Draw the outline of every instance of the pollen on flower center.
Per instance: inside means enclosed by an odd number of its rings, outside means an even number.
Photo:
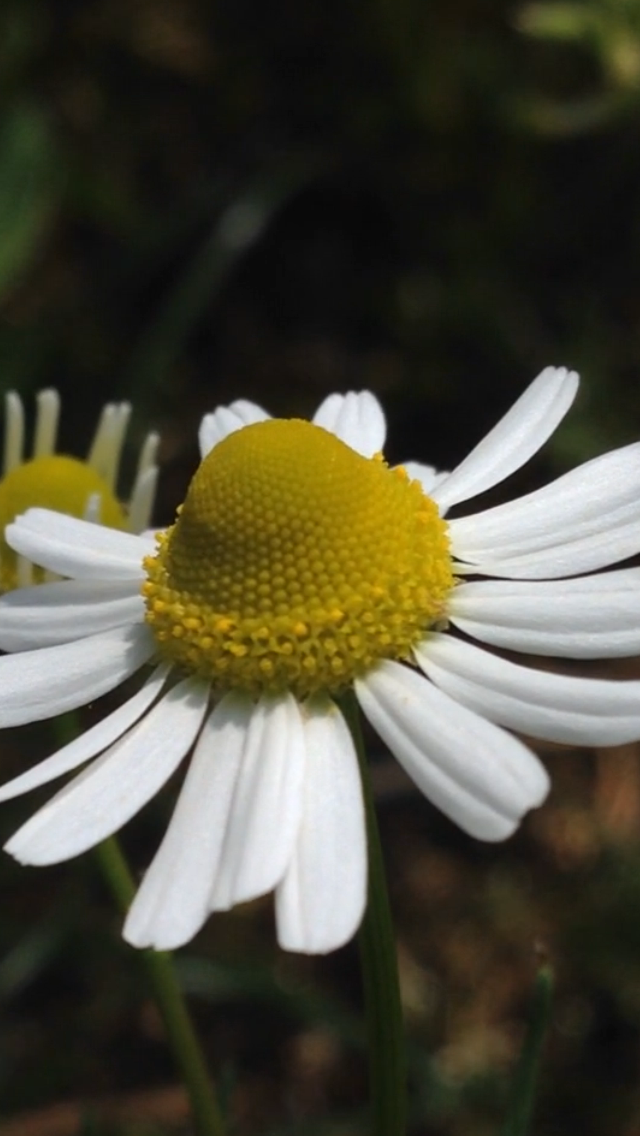
[[[77,459],[62,455],[46,455],[18,464],[0,480],[0,534],[4,533],[6,525],[12,522],[18,515],[35,506],[51,509],[81,518],[85,516],[88,503],[93,497],[99,499],[99,509],[96,519],[107,526],[120,529],[127,527],[126,517],[122,507],[105,481],[90,465]],[[18,586],[17,555],[0,535],[0,591],[5,592]],[[44,575],[41,569],[34,567],[33,574],[34,582],[40,582]]]
[[[254,693],[287,689],[302,697],[316,690],[339,690],[382,658],[405,658],[441,614],[453,580],[446,525],[418,482],[410,482],[403,469],[390,469],[381,458],[365,459],[326,430],[302,420],[271,420],[245,427],[220,442],[203,461],[193,479],[175,525],[159,537],[157,554],[145,559],[146,618],[157,640],[160,654],[223,689],[238,688]]]

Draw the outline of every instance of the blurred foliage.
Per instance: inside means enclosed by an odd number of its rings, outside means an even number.
[[[3,389],[57,385],[66,397],[62,428],[70,450],[81,453],[99,405],[109,396],[135,399],[138,431],[162,428],[164,469],[157,520],[169,520],[196,461],[195,426],[202,412],[233,397],[255,398],[281,414],[307,413],[329,390],[370,387],[383,398],[391,423],[390,457],[411,456],[451,467],[545,364],[566,362],[584,375],[580,399],[550,448],[517,478],[519,487],[637,435],[640,424],[640,0],[498,2],[283,0],[5,0],[0,7],[0,371]],[[495,1136],[502,1124],[542,941],[558,972],[558,993],[533,1129],[542,1136],[635,1136],[640,1130],[640,760],[637,747],[595,756],[549,748],[555,782],[552,799],[505,848],[486,848],[467,840],[406,788],[380,791],[411,1047],[413,1136]],[[189,1130],[186,1109],[133,954],[125,947],[89,856],[75,864],[32,873],[0,860],[0,1108],[8,1136],[152,1136]],[[365,1087],[356,960],[352,948],[318,961],[277,954],[267,902],[213,920],[181,960],[181,971],[235,1122],[235,1136],[361,1136]],[[134,864],[145,866],[167,819],[167,797],[150,806],[127,834]],[[51,744],[35,728],[2,737],[7,777]],[[33,804],[18,801],[0,811],[1,835],[8,835]]]
[[[5,383],[29,389],[55,382],[74,397],[70,438],[104,395],[135,395],[141,419],[174,424],[166,439],[167,457],[175,455],[202,409],[240,392],[267,401],[277,410],[306,411],[329,389],[367,385],[386,395],[393,423],[412,451],[446,464],[457,458],[544,363],[563,361],[581,368],[587,390],[562,442],[565,461],[629,436],[640,415],[638,373],[637,67],[640,8],[636,0],[499,5],[470,0],[451,7],[412,0],[371,0],[367,5],[281,0],[265,9],[251,0],[210,5],[200,0],[5,0],[0,17],[0,362]]]

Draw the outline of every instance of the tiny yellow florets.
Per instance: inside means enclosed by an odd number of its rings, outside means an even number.
[[[365,459],[324,429],[302,420],[269,420],[239,430],[217,445],[199,466],[175,525],[159,537],[157,554],[144,560],[147,579],[143,586],[147,618],[162,656],[212,682],[218,690],[241,689],[253,694],[289,689],[301,698],[317,690],[339,691],[382,658],[407,658],[428,628],[442,617],[447,597],[454,583],[446,525],[434,504],[402,468],[390,469],[380,455]]]
[[[114,528],[123,529],[127,527],[126,514],[101,476],[85,462],[63,455],[46,455],[17,465],[0,480],[0,533],[4,534],[5,526],[29,508],[35,506],[52,509],[81,518],[85,515],[88,501],[94,494],[100,497],[100,522]],[[1,535],[0,540],[0,592],[4,593],[18,586],[17,556]],[[41,582],[44,577],[42,569],[33,566],[33,583]]]

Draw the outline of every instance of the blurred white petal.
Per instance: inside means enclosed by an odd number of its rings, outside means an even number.
[[[269,419],[270,415],[260,406],[247,400],[238,400],[228,406],[219,407],[215,411],[204,416],[199,427],[199,443],[202,459],[223,439],[245,426]]]
[[[386,437],[386,420],[380,404],[375,396],[368,391],[346,393],[345,395],[333,394],[325,399],[316,412],[312,420],[314,424],[328,430],[361,455],[370,458],[376,453],[382,452]]]
[[[422,486],[424,492],[427,496],[431,496],[436,486],[450,476],[448,471],[437,470],[435,466],[427,465],[413,461],[410,461],[401,463],[411,480],[418,480]],[[441,509],[441,514],[445,511]]]

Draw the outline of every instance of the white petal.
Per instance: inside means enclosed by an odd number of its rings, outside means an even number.
[[[128,506],[129,525],[133,533],[138,534],[144,533],[147,529],[151,519],[157,486],[159,471],[158,466],[153,466],[138,473],[132,491]]]
[[[499,552],[485,559],[479,556],[475,563],[456,563],[456,573],[461,576],[482,574],[511,579],[528,579],[532,580],[555,579],[596,571],[627,559],[640,551],[640,518],[634,518],[631,522],[607,533],[597,533],[575,541],[565,541],[559,536],[555,545],[518,556],[501,558]],[[455,556],[455,539],[452,544]]]
[[[276,913],[279,943],[283,949],[313,953],[331,952],[350,940],[360,925],[366,904],[367,862],[365,819],[358,762],[350,732],[338,708],[331,701],[305,703],[303,715],[307,755],[302,822],[292,859],[276,894]]]
[[[227,406],[218,407],[215,411],[204,416],[199,427],[199,442],[202,459],[223,439],[245,426],[269,419],[270,415],[261,406],[246,400],[238,400]]]
[[[60,397],[56,389],[50,389],[41,390],[36,396],[36,421],[33,451],[34,458],[53,454],[55,450],[60,409]]]
[[[57,582],[11,591],[0,598],[0,650],[15,652],[56,645],[78,639],[79,631],[85,637],[113,628],[142,622],[144,607],[138,584],[133,580],[101,582],[73,580]]]
[[[640,569],[630,569],[593,576],[557,581],[476,581],[458,586],[451,593],[447,613],[451,622],[466,634],[498,647],[525,652],[575,658],[602,658],[640,654]]]
[[[140,579],[144,575],[142,561],[145,556],[154,552],[154,543],[146,538],[95,524],[46,509],[32,508],[5,528],[5,539],[14,550],[43,567],[63,576],[91,579]]]
[[[415,654],[421,668],[442,689],[465,705],[501,725],[534,736],[569,744],[602,745],[617,745],[640,739],[640,681],[620,681],[559,675],[512,663],[450,636],[432,634]]]
[[[18,393],[14,391],[8,391],[5,395],[5,421],[3,455],[3,474],[5,475],[24,461],[24,409],[22,401]]]
[[[243,748],[241,766],[230,811],[219,871],[210,900],[211,910],[226,910],[235,904],[255,898],[273,889],[282,878],[289,864],[300,825],[305,764],[305,745],[299,706],[293,696],[287,693],[276,698],[262,697],[255,707],[241,741]]]
[[[147,626],[119,628],[62,645],[33,650],[0,658],[0,728],[40,721],[86,704],[116,687],[148,661],[155,651],[155,644]]]
[[[575,548],[580,555],[591,545],[601,564],[613,562],[614,556],[607,556],[607,541],[623,534],[636,534],[636,549],[640,543],[640,527],[637,504],[640,491],[640,442],[603,455],[574,469],[551,483],[523,497],[471,516],[450,521],[450,531],[454,555],[469,563],[489,562],[514,563],[532,553],[550,556],[568,554]]]
[[[18,555],[17,560],[16,572],[17,576],[17,590],[21,590],[25,588],[31,588],[34,584],[34,565],[23,557]]]
[[[566,414],[576,396],[579,380],[577,374],[564,368],[548,367],[535,379],[511,408],[497,424],[450,475],[438,485],[432,496],[443,512],[453,505],[473,497],[499,483],[522,466],[542,447]]]
[[[448,471],[439,471],[433,466],[413,461],[410,461],[401,463],[411,480],[419,480],[426,495],[430,496],[437,485],[438,485],[451,475]]]
[[[88,496],[83,512],[82,519],[95,524],[101,524],[102,504],[102,495],[99,493],[93,493]]]
[[[142,715],[155,700],[163,685],[170,668],[166,663],[157,668],[140,690],[116,710],[43,761],[0,787],[0,802],[14,798],[69,772],[105,749],[124,734]]]
[[[153,469],[157,469],[157,458],[160,441],[160,434],[152,431],[147,434],[139,451],[136,475],[136,480]]]
[[[381,407],[376,397],[369,390],[360,392],[349,392],[345,395],[333,394],[327,397],[320,406],[313,417],[313,423],[331,432],[357,452],[369,458],[383,450],[386,437],[386,421]]]
[[[174,949],[189,941],[199,930],[209,913],[209,903],[218,870],[231,804],[243,757],[245,741],[254,707],[246,698],[234,694],[223,697],[203,727],[173,815],[164,839],[145,876],[127,917],[123,933],[126,940],[136,947],[152,947],[158,950]]]
[[[22,863],[36,865],[56,863],[82,853],[119,829],[163,786],[190,748],[205,714],[208,700],[208,685],[190,678],[179,683],[122,738],[64,788],[30,819],[7,843],[6,850]]]
[[[494,841],[505,839],[514,831],[524,813],[544,800],[550,786],[546,772],[534,754],[517,739],[459,704],[407,666],[384,661],[356,684],[357,697],[367,718],[424,794],[466,832],[480,839]]]
[[[126,432],[132,409],[130,403],[123,402],[104,405],[101,415],[86,462],[104,479],[112,491],[115,486]]]

